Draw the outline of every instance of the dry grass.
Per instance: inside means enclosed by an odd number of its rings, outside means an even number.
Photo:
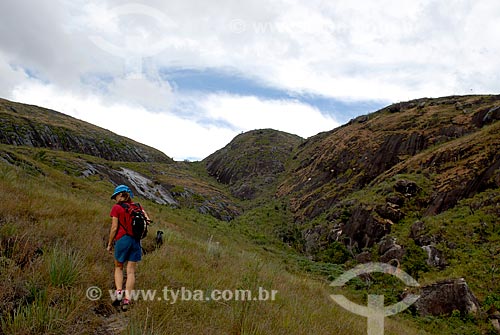
[[[109,227],[108,213],[112,203],[109,199],[110,185],[69,176],[45,165],[40,165],[45,175],[33,175],[22,169],[0,162],[0,268],[0,313],[2,317],[0,334],[90,334],[101,328],[107,319],[102,316],[114,311],[106,291],[112,287],[113,258],[105,252],[104,245]],[[281,258],[258,247],[223,223],[212,218],[187,210],[176,210],[142,201],[156,222],[148,239],[153,239],[155,229],[164,230],[165,245],[145,256],[138,269],[136,288],[156,290],[161,294],[164,287],[206,291],[243,289],[258,292],[259,288],[278,291],[275,301],[179,301],[174,304],[164,301],[139,299],[125,316],[129,321],[126,334],[366,334],[366,319],[344,311],[330,300],[328,283],[305,275],[287,273]],[[387,319],[386,334],[421,334],[406,321]],[[99,286],[105,294],[98,302],[85,299],[85,290],[91,286]],[[81,187],[71,188],[76,183]]]

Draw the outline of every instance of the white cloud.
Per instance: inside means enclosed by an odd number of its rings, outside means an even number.
[[[16,68],[9,64],[5,57],[0,51],[0,97],[10,98],[12,93],[12,88],[19,84],[28,79],[27,76],[22,69]]]
[[[61,92],[54,86],[45,85],[38,83],[32,83],[17,88],[13,93],[13,99],[27,103],[53,109],[91,123],[158,149],[176,160],[191,158],[201,159],[214,152],[227,144],[239,132],[235,130],[212,126],[203,126],[191,120],[183,119],[169,113],[157,113],[149,111],[141,107],[115,103],[111,104],[96,96],[82,96],[66,92]]]
[[[12,99],[53,109],[99,126],[156,148],[177,160],[189,158],[202,159],[229,143],[238,133],[254,129],[269,128],[277,129],[306,137],[334,128],[339,125],[335,120],[312,107],[296,101],[282,100],[261,100],[252,96],[235,96],[224,94],[220,95],[214,94],[200,100],[196,97],[185,97],[185,99],[197,99],[190,102],[200,110],[196,118],[185,119],[167,111],[160,113],[150,111],[142,107],[128,104],[110,103],[103,98],[93,95],[83,96],[68,92],[61,92],[55,86],[38,83],[31,83],[15,88]]]
[[[500,2],[495,0],[442,2],[425,0],[338,1],[264,0],[242,1],[223,0],[203,1],[190,0],[178,1],[146,0],[139,4],[113,0],[54,0],[50,1],[4,0],[0,2],[0,95],[53,108],[105,127],[156,147],[177,158],[189,156],[202,157],[223,146],[239,131],[269,127],[306,136],[335,127],[337,123],[313,107],[298,101],[265,99],[258,96],[237,96],[218,92],[196,93],[179,91],[160,76],[159,71],[173,67],[194,70],[229,68],[244,76],[280,91],[348,100],[374,99],[394,102],[414,98],[473,93],[497,93],[500,86],[500,43],[496,35],[499,30]],[[140,114],[155,130],[135,133],[116,121],[118,110],[131,114]]]
[[[232,125],[241,131],[245,131],[262,128],[268,128],[277,129],[304,137],[308,137],[323,131],[330,130],[340,125],[329,116],[325,116],[317,109],[297,101],[283,100],[263,100],[253,96],[238,96],[214,94],[207,97],[205,101],[201,102],[201,106],[206,110],[208,116],[213,119],[222,120]]]
[[[153,80],[143,76],[135,76],[131,76],[121,77],[116,79],[106,87],[108,92],[107,97],[111,99],[111,101],[120,101],[134,106],[143,107],[148,110],[155,111],[167,110],[172,106],[173,98],[173,94],[172,89],[168,83],[160,80],[161,79]]]
[[[500,48],[496,33],[499,27],[500,3],[494,0],[476,1],[457,1],[451,4],[425,0],[339,1],[334,2],[285,0],[270,3],[263,0],[237,2],[225,0],[202,2],[191,0],[172,2],[151,0],[136,4],[114,1],[59,1],[50,6],[46,3],[8,0],[0,3],[0,10],[4,14],[0,43],[20,64],[37,70],[43,78],[61,86],[84,90],[89,89],[80,85],[79,78],[87,73],[107,74],[113,76],[123,75],[142,62],[150,62],[157,68],[173,66],[193,69],[228,67],[280,89],[319,94],[334,98],[399,100],[418,97],[468,93],[472,87],[478,93],[495,93],[500,79],[490,73],[500,66],[497,54]],[[111,50],[90,41],[96,37],[116,48]],[[15,25],[21,18],[27,25]],[[17,29],[4,29],[13,26]]]

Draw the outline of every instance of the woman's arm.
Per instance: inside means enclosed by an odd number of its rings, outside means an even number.
[[[112,250],[112,243],[115,237],[118,230],[118,218],[116,217],[112,217],[112,224],[110,230],[109,238],[107,248],[108,252]]]

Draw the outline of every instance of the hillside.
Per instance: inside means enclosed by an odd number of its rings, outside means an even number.
[[[408,312],[386,319],[386,334],[495,334],[491,317],[500,306],[499,284],[500,238],[500,96],[457,96],[397,103],[371,114],[358,117],[342,127],[305,139],[268,128],[240,134],[233,141],[201,162],[175,162],[157,150],[51,110],[0,100],[0,222],[0,334],[116,334],[120,333],[183,334],[366,334],[366,320],[345,311],[331,301],[329,282],[357,264],[372,261],[391,262],[409,273],[423,285],[423,297]],[[128,314],[117,313],[105,296],[93,302],[85,298],[85,289],[96,284],[105,292],[111,286],[112,260],[103,250],[109,225],[110,191],[119,183],[128,183],[156,222],[143,245],[148,253],[140,266],[138,281],[141,289],[184,288],[207,290],[263,287],[279,291],[277,302],[187,302],[172,304],[162,301],[139,300]],[[367,293],[384,294],[387,303],[399,301],[405,289],[390,276],[366,276],[349,284],[342,293],[365,306]],[[165,245],[156,250],[153,239],[158,229],[165,232]]]
[[[265,235],[254,233],[254,240],[263,242],[270,234],[316,261],[337,264],[351,264],[379,261],[396,264],[429,287],[445,294],[435,300],[421,299],[414,312],[423,315],[451,315],[453,310],[465,315],[481,306],[492,313],[500,304],[499,288],[500,274],[497,270],[500,259],[499,239],[500,189],[500,96],[453,96],[433,99],[426,98],[391,105],[374,113],[358,117],[342,127],[316,135],[301,142],[287,159],[286,170],[274,175],[279,179],[274,197],[270,197],[257,209],[250,210],[237,218],[236,222],[254,226]],[[218,171],[231,171],[236,151],[225,150],[218,155]],[[464,292],[471,292],[470,301],[464,301],[448,289],[449,284],[467,287]],[[259,159],[250,154],[237,158],[251,166],[259,163]],[[466,334],[467,330],[461,329],[459,334]],[[423,308],[424,303],[433,307]],[[470,293],[461,293],[462,298]]]
[[[484,192],[498,192],[500,184],[499,170],[500,164],[500,96],[466,96],[435,99],[424,99],[393,105],[372,114],[359,117],[343,127],[310,138],[300,146],[286,180],[279,186],[277,196],[288,200],[297,223],[306,224],[302,231],[304,239],[304,248],[313,253],[335,241],[347,241],[350,248],[359,253],[365,248],[370,248],[397,227],[397,223],[407,224],[453,210],[461,200],[469,199]],[[499,214],[494,202],[476,206],[489,213],[485,206],[492,205],[492,214]]]
[[[263,334],[362,334],[366,333],[366,320],[344,311],[329,300],[330,289],[323,279],[324,273],[338,274],[341,268],[332,264],[317,264],[276,244],[256,244],[242,226],[214,218],[205,206],[211,202],[219,207],[225,198],[232,201],[225,188],[211,179],[200,163],[161,163],[112,161],[102,157],[75,152],[9,144],[0,144],[0,286],[0,334],[244,334],[248,333]],[[118,180],[135,183],[136,197],[155,221],[143,243],[146,254],[138,269],[136,289],[155,290],[162,296],[154,299],[138,298],[128,313],[118,313],[108,296],[108,289],[112,289],[113,259],[104,249],[109,228],[109,211],[113,203],[109,196]],[[165,288],[173,290],[251,290],[255,294],[261,290],[277,290],[276,301],[235,300],[221,301],[168,301],[163,294]],[[403,329],[410,335],[419,333],[412,321],[401,318],[386,320],[386,334],[400,334]],[[164,244],[156,248],[154,238],[159,230],[164,231]],[[85,294],[96,287],[104,294],[94,300]],[[37,129],[37,116],[33,115],[28,121]],[[178,204],[168,203],[171,198]]]
[[[295,163],[285,182],[281,184],[278,192],[279,196],[289,195],[298,220],[311,219],[331,208],[336,201],[350,193],[381,182],[393,175],[406,173],[437,174],[431,178],[433,192],[426,208],[427,214],[436,214],[453,207],[458,200],[469,197],[481,189],[499,186],[494,183],[487,187],[488,180],[498,167],[498,125],[496,121],[500,119],[500,96],[473,96],[469,97],[451,97],[436,99],[422,99],[393,105],[372,114],[359,117],[343,127],[312,137],[302,144],[294,159]]]
[[[0,143],[13,145],[46,148],[86,154],[114,161],[157,162],[167,163],[174,161],[158,150],[149,147],[106,130],[55,111],[35,106],[27,105],[0,99]]]
[[[230,185],[231,193],[238,198],[244,200],[250,200],[262,195],[266,191],[272,190],[277,181],[277,177],[284,172],[289,159],[296,147],[303,139],[295,135],[269,129],[251,131],[238,135],[226,146],[204,159],[207,170],[218,182]]]

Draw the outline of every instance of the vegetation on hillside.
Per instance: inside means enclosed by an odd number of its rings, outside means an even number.
[[[421,317],[414,308],[386,320],[386,334],[495,334],[485,312],[500,307],[500,274],[499,267],[500,134],[499,96],[469,96],[419,100],[396,104],[369,115],[358,117],[346,125],[304,140],[296,136],[268,129],[244,133],[202,162],[175,162],[150,148],[53,111],[0,100],[0,215],[0,334],[86,334],[90,333],[165,334],[366,334],[366,319],[343,310],[328,297],[338,290],[359,304],[366,305],[367,294],[383,294],[387,304],[399,301],[405,288],[394,276],[374,275],[353,280],[343,289],[334,289],[328,284],[346,270],[366,261],[383,261],[398,265],[424,285],[448,278],[464,278],[479,301],[482,310],[474,315],[454,311],[448,315]],[[138,299],[128,313],[116,313],[107,290],[112,288],[113,259],[104,249],[109,228],[110,192],[116,183],[127,182],[124,168],[145,180],[138,188],[163,188],[176,204],[160,205],[153,199],[139,198],[155,221],[143,245],[147,253],[138,270],[138,289],[158,291],[155,299]],[[164,287],[176,290],[278,290],[276,301],[195,301],[171,303],[163,298]],[[101,289],[104,295],[93,302],[86,297],[86,289],[95,286]],[[156,249],[154,239],[157,230],[164,231],[164,245]],[[96,152],[85,145],[101,143]]]
[[[87,334],[91,333],[164,334],[362,334],[366,333],[366,319],[352,315],[334,304],[328,297],[331,292],[327,282],[320,279],[317,265],[271,241],[254,241],[252,226],[232,225],[191,209],[174,208],[139,199],[148,210],[155,222],[143,244],[148,251],[138,269],[137,290],[156,290],[162,299],[137,299],[129,312],[118,314],[112,304],[107,290],[112,289],[113,261],[104,248],[109,228],[109,211],[113,201],[108,199],[113,186],[109,181],[68,173],[68,167],[81,165],[82,156],[69,153],[51,152],[52,160],[47,160],[40,149],[14,147],[1,145],[2,155],[13,160],[0,159],[0,268],[0,334]],[[207,293],[216,290],[251,290],[255,293],[261,289],[278,291],[275,301],[180,301],[173,303],[162,298],[164,287],[172,289],[202,290]],[[387,334],[423,334],[412,326],[407,319],[387,319]],[[86,297],[87,288],[96,286],[103,291],[102,297],[93,302]],[[157,230],[164,231],[164,245],[155,250],[153,238]],[[95,158],[87,156],[84,161],[96,163]],[[307,267],[312,272],[308,275],[303,271]]]

